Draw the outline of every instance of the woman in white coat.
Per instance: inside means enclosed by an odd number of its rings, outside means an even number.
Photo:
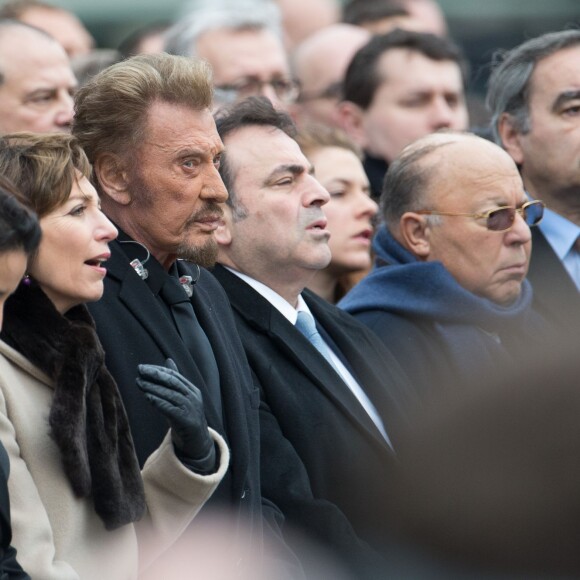
[[[116,385],[104,364],[104,354],[85,303],[101,298],[109,243],[118,233],[101,211],[98,197],[88,178],[91,169],[83,152],[70,135],[38,135],[22,133],[0,137],[0,170],[21,190],[23,203],[38,214],[42,233],[41,243],[18,290],[7,300],[0,345],[0,437],[10,457],[11,473],[9,483],[14,543],[22,565],[33,578],[44,580],[126,580],[134,578],[156,557],[176,541],[217,486],[226,471],[229,455],[222,437],[207,428],[200,391],[177,372],[170,360],[165,367],[142,365],[138,382],[146,397],[166,415],[171,429],[162,444],[150,457],[140,472],[125,411]]]
[[[36,217],[17,201],[15,188],[0,176],[0,331],[2,326],[4,304],[9,296],[15,291],[24,275],[29,258],[37,249],[40,241],[41,231]],[[16,551],[11,544],[12,536],[8,482],[10,467],[8,455],[0,442],[0,580],[9,578],[13,580],[30,580],[29,576],[22,570],[16,559]]]

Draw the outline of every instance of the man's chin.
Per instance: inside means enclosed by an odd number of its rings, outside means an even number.
[[[192,242],[182,244],[178,249],[177,254],[178,258],[194,263],[202,267],[209,268],[213,267],[216,262],[218,254],[218,245],[214,237],[212,236],[200,245],[196,245]]]
[[[519,297],[521,293],[521,284],[514,283],[514,287],[507,290],[492,300],[498,304],[505,307],[511,306]]]

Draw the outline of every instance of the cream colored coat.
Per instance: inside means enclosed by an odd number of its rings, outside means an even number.
[[[54,391],[51,380],[16,351],[0,340],[0,437],[9,455],[11,467],[9,485],[14,545],[17,549],[19,562],[34,580],[129,580],[137,577],[138,568],[143,569],[158,555],[174,543],[210,496],[227,470],[229,452],[223,439],[215,432],[210,430],[220,449],[220,467],[214,475],[202,476],[192,473],[181,464],[174,454],[169,434],[156,452],[149,457],[142,471],[145,488],[148,513],[140,522],[108,532],[94,510],[91,499],[80,499],[75,496],[62,468],[59,450],[49,434],[48,416]]]

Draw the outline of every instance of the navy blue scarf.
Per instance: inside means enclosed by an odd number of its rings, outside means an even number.
[[[524,322],[529,314],[532,300],[532,290],[528,281],[523,281],[521,294],[511,305],[503,306],[476,295],[463,288],[445,268],[441,262],[423,262],[418,260],[397,242],[383,224],[379,229],[373,243],[373,248],[378,262],[387,263],[388,267],[376,266],[371,273],[340,302],[340,307],[351,313],[355,313],[367,310],[382,310],[403,315],[408,314],[414,317],[426,318],[441,323],[466,324],[477,326],[489,332],[498,332]]]
[[[466,290],[459,284],[440,262],[424,262],[417,259],[397,242],[383,224],[379,229],[373,243],[373,247],[378,264],[367,277],[351,290],[338,306],[352,314],[380,310],[432,323],[446,346],[458,368],[467,373],[473,373],[475,360],[484,365],[494,366],[502,361],[506,362],[512,358],[503,345],[505,339],[522,343],[526,333],[538,331],[531,315],[532,289],[527,279],[523,282],[520,296],[510,305],[500,305]],[[501,345],[493,335],[497,335],[502,340]]]

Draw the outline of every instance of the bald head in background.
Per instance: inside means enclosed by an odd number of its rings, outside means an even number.
[[[320,30],[340,21],[340,9],[338,0],[275,0],[281,11],[286,47],[291,50],[311,35]]]
[[[292,56],[292,65],[295,78],[300,82],[301,90],[297,102],[293,107],[292,113],[298,124],[314,122],[335,126],[339,126],[339,118],[337,108],[341,93],[342,81],[347,67],[357,50],[367,43],[371,35],[368,31],[350,24],[338,23],[327,27],[313,34],[297,46]]]
[[[441,36],[446,36],[448,31],[445,17],[441,8],[436,0],[404,0],[403,5],[417,24],[417,29],[423,32],[427,32]]]
[[[29,131],[41,133],[69,132],[74,112],[73,94],[77,83],[66,52],[58,42],[43,31],[14,20],[0,20],[0,133],[19,131]]]

